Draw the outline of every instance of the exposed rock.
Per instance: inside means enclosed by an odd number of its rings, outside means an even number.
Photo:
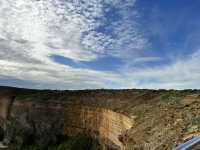
[[[60,106],[60,104],[51,102],[43,103],[39,103],[31,101],[24,101],[22,100],[13,102],[10,118],[7,122],[7,138],[10,142],[15,141],[18,145],[22,145],[29,142],[26,140],[36,135],[36,142],[39,145],[48,145],[53,138],[56,141],[55,135],[62,135],[75,136],[83,132],[87,132],[94,137],[99,139],[99,141],[105,145],[118,148],[119,149],[123,149],[123,146],[118,137],[124,132],[129,129],[133,126],[133,120],[126,116],[122,114],[114,112],[114,111],[102,108],[98,108],[85,106],[73,105],[64,105]],[[4,118],[4,112],[1,117]]]
[[[189,105],[195,102],[200,102],[199,94],[190,94],[192,95],[188,95],[181,101],[181,105],[182,104],[185,106]]]
[[[162,90],[158,91],[152,90],[97,90],[91,91],[87,90],[83,91],[44,91],[7,88],[0,87],[0,125],[4,131],[4,143],[10,146],[15,145],[22,146],[26,144],[40,146],[41,149],[45,149],[48,145],[59,143],[63,137],[76,137],[83,133],[90,136],[94,139],[97,139],[103,148],[101,149],[105,149],[133,150],[137,149],[152,150],[169,150],[179,144],[184,142],[185,138],[188,138],[194,135],[198,135],[200,127],[200,114],[199,91],[166,91]]]
[[[4,145],[1,141],[0,143],[0,149],[4,149],[4,150],[8,148],[8,146]]]

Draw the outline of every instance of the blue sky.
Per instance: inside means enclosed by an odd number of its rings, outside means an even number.
[[[200,61],[200,22],[199,13],[200,1],[196,0],[100,0],[42,0],[38,1],[34,0],[2,0],[0,3],[0,85],[5,85],[31,88],[48,89],[76,89],[117,88],[150,88],[157,89],[161,88],[172,89],[177,89],[200,88],[200,71],[199,67]]]

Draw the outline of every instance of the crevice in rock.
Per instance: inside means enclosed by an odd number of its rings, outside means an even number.
[[[6,149],[8,147],[4,144],[5,132],[4,130],[1,126],[0,128],[0,149]]]
[[[2,127],[0,127],[0,141],[3,141],[4,137],[4,131]]]

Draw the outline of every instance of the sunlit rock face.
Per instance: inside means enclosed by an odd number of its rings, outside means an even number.
[[[0,101],[0,114],[1,120],[6,119],[7,118],[7,114],[9,103],[10,100],[8,98],[4,97],[2,97]]]
[[[7,95],[9,96],[3,95],[5,96],[1,96],[0,99],[0,118],[1,120],[5,120],[8,119],[9,115],[11,110],[12,104],[14,101],[15,97],[13,96],[11,96]]]
[[[119,139],[120,136],[133,126],[133,120],[126,116],[108,109],[77,105],[61,103],[50,102],[44,103],[35,102],[27,100],[15,100],[14,102],[11,96],[10,98],[2,97],[0,101],[1,101],[0,109],[1,109],[0,117],[6,119],[9,114],[10,118],[18,122],[17,124],[31,131],[36,127],[37,132],[42,132],[46,131],[48,135],[48,132],[52,132],[52,134],[58,134],[70,136],[75,136],[81,133],[86,133],[99,140],[101,144],[104,148],[111,147],[117,149],[124,149],[124,145]],[[12,106],[10,105],[12,101]]]
[[[133,123],[133,121],[128,117],[124,115],[107,109],[99,108],[86,107],[72,106],[74,107],[69,107],[66,109],[68,113],[67,116],[68,119],[70,124],[67,124],[65,130],[66,134],[73,134],[76,132],[81,132],[79,131],[83,129],[84,129],[91,133],[91,134],[100,138],[107,146],[111,142],[117,147],[118,147],[123,150],[123,145],[120,141],[119,139],[120,135],[124,133],[124,132],[132,127]],[[71,132],[74,131],[76,131],[75,132]]]

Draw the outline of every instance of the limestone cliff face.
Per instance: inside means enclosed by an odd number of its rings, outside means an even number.
[[[4,121],[9,120],[8,117],[9,115],[12,121],[12,119],[18,122],[22,127],[31,130],[35,130],[32,132],[42,132],[38,130],[43,130],[48,132],[52,132],[49,130],[53,130],[59,134],[71,136],[74,136],[80,133],[84,132],[98,139],[106,150],[106,147],[112,147],[118,149],[124,149],[123,145],[119,139],[120,136],[133,126],[133,120],[126,116],[108,109],[86,106],[77,105],[71,104],[71,105],[63,103],[57,103],[53,102],[41,103],[36,102],[27,100],[15,100],[14,102],[12,97],[2,97],[0,100],[0,116]]]
[[[171,150],[179,144],[183,143],[192,137],[200,134],[200,90],[186,90],[182,91],[170,90],[139,90],[135,89],[129,90],[93,90],[71,91],[32,90],[0,87],[0,130],[3,126],[5,133],[6,144],[14,138],[19,143],[25,141],[29,143],[33,141],[35,145],[41,145],[62,140],[67,135],[73,136],[84,132],[96,138],[104,147],[104,149],[111,148],[123,150],[145,149],[146,150]],[[29,141],[25,140],[32,139]]]
[[[124,115],[107,109],[99,108],[86,107],[72,106],[73,107],[68,107],[66,110],[68,119],[70,124],[66,124],[65,130],[66,134],[72,134],[76,133],[71,131],[79,131],[83,129],[89,132],[93,135],[98,137],[105,142],[108,146],[110,141],[111,142],[121,149],[123,149],[123,145],[119,140],[120,135],[122,135],[122,134],[133,126],[133,121],[128,117]]]

